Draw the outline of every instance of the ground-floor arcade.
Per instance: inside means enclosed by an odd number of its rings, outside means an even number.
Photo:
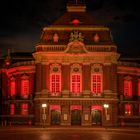
[[[75,100],[68,100],[64,101],[56,100],[36,100],[35,103],[35,124],[38,125],[48,126],[53,125],[69,126],[73,125],[90,126],[97,126],[95,125],[104,126],[116,126],[117,124],[117,111],[118,113],[117,106],[117,101],[98,101],[92,100],[88,101],[84,100],[85,101]]]

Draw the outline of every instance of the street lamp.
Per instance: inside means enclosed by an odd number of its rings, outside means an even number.
[[[105,112],[106,120],[110,120],[108,112],[109,104],[105,104],[103,105],[105,109]]]
[[[42,116],[43,124],[43,128],[45,126],[46,116],[46,112],[45,111],[47,107],[47,104],[43,103],[45,104],[42,104]]]

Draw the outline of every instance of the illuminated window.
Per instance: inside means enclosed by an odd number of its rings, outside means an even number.
[[[15,115],[15,105],[14,104],[10,104],[10,115]]]
[[[21,115],[28,115],[28,104],[24,103],[26,104],[22,104],[21,107]]]
[[[92,94],[93,93],[102,93],[102,75],[100,74],[92,74],[91,79],[91,84],[92,82],[91,87]]]
[[[10,81],[10,95],[13,96],[16,94],[16,82],[15,78],[11,78]]]
[[[51,92],[53,93],[57,93],[61,92],[61,75],[59,74],[51,74]]]
[[[94,64],[91,68],[91,91],[93,94],[94,95],[100,95],[103,91],[103,74],[102,65],[98,64]]]
[[[61,92],[61,65],[59,64],[54,64],[50,65],[50,91],[52,96],[59,96]]]
[[[140,78],[138,81],[138,96],[140,96]]]
[[[130,116],[132,115],[132,105],[130,104],[125,104],[125,115]]]
[[[126,96],[131,97],[132,95],[132,81],[129,79],[125,79],[124,82],[124,96]]]
[[[71,77],[71,92],[74,93],[80,93],[81,91],[81,75],[79,74],[72,74]]]
[[[28,76],[23,76],[21,80],[21,95],[24,96],[24,97],[29,95],[29,80]]]
[[[73,64],[71,67],[70,83],[70,90],[72,93],[72,94],[77,96],[78,94],[79,96],[82,91],[82,66],[79,64]]]

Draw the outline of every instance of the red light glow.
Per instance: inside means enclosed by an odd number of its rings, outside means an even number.
[[[60,93],[61,91],[61,74],[51,74],[50,82],[51,81],[50,87],[50,91],[53,93]]]
[[[103,107],[101,106],[92,106],[91,109],[94,110],[101,110],[102,112]]]
[[[10,81],[10,95],[13,96],[16,94],[16,84],[15,80],[11,80],[13,81]]]
[[[10,104],[10,115],[15,115],[15,105],[14,104]]]
[[[132,81],[130,80],[124,80],[124,96],[127,96],[132,97]]]
[[[71,105],[70,108],[72,110],[82,110],[82,106],[80,105]]]
[[[92,81],[91,85],[91,89],[92,93],[102,93],[102,75],[100,74],[93,74],[91,77],[91,81]]]
[[[50,110],[60,110],[61,109],[60,105],[50,105]]]
[[[71,77],[71,92],[74,93],[80,93],[81,91],[81,75],[79,74],[72,74]]]
[[[138,96],[140,96],[140,79],[138,82]]]
[[[27,79],[22,79],[21,84],[21,95],[24,96],[28,95],[29,93],[29,80]]]
[[[79,24],[79,20],[77,19],[75,19],[72,21],[73,25],[78,25]]]
[[[28,104],[22,104],[21,109],[21,115],[28,115]]]
[[[125,115],[132,115],[132,105],[130,104],[125,104]]]

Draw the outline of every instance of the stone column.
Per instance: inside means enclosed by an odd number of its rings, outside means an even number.
[[[46,65],[42,65],[42,90],[46,90],[47,84],[46,80],[47,81],[46,75],[47,73],[46,69]]]
[[[62,68],[62,96],[65,97],[69,97],[70,85],[70,66],[68,65],[63,65]]]
[[[42,86],[41,87],[42,81],[42,74],[41,76],[42,68],[41,63],[37,63],[36,66],[36,93],[41,92]]]
[[[116,64],[112,64],[111,67],[111,72],[110,70],[111,78],[111,88],[112,92],[117,93],[117,65]]]
[[[92,125],[91,122],[91,112],[90,114],[91,110],[90,106],[85,105],[84,107],[83,105],[82,118],[82,126],[91,126]]]
[[[60,107],[62,108],[61,111],[62,111],[61,114],[61,125],[66,126],[70,126],[71,125],[70,118],[70,109],[68,105],[64,105]]]
[[[111,76],[111,64],[105,64],[103,67],[103,88],[104,94],[106,98],[111,97],[112,97],[111,83],[112,82],[111,79],[112,81]]]

